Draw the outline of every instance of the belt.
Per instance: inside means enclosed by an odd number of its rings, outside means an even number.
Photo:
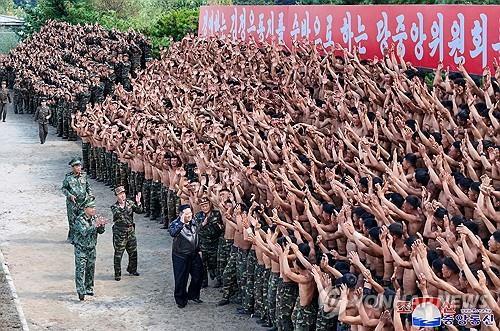
[[[116,223],[113,225],[118,228],[127,229],[131,229],[129,228],[135,227],[135,223],[128,224],[124,224]]]

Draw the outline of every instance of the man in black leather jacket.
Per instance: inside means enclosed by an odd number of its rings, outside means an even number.
[[[172,256],[175,284],[174,297],[179,308],[185,308],[189,299],[197,303],[203,302],[199,299],[203,276],[203,266],[199,243],[199,231],[201,226],[201,222],[193,218],[193,214],[189,205],[181,205],[179,208],[179,217],[172,222],[169,227],[169,234],[173,237],[172,252]],[[191,281],[187,290],[188,276],[191,276]]]

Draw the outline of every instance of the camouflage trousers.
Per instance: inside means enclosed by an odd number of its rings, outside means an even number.
[[[150,217],[150,213],[151,201],[150,202],[152,181],[151,179],[145,179],[143,183],[142,190],[143,202],[144,202],[143,206],[144,206],[145,217]]]
[[[179,214],[178,209],[180,205],[180,199],[177,195],[175,191],[171,190],[168,190],[167,195],[167,215],[168,221],[169,223],[175,219],[178,215]]]
[[[160,191],[160,219],[163,221],[164,225],[168,226],[169,222],[167,218],[168,212],[168,188],[163,185],[162,183]]]
[[[89,169],[88,169],[90,177],[94,179],[97,179],[97,149],[96,147],[92,147],[90,148],[89,159]]]
[[[238,248],[232,244],[228,261],[223,273],[223,299],[229,299],[234,295],[238,294],[238,288],[236,272],[237,274],[237,262],[239,258]]]
[[[246,298],[247,273],[247,268],[248,250],[245,250],[238,248],[238,257],[236,269],[236,274],[238,287],[239,297],[242,303],[245,302]]]
[[[233,245],[233,240],[226,239],[222,237],[219,238],[217,253],[217,277],[218,281],[222,282],[222,277],[230,256],[231,248]]]
[[[303,308],[300,304],[300,299],[298,296],[295,303],[295,307],[293,312],[294,326],[294,331],[316,331],[316,317],[318,313],[317,305],[315,300],[308,305]]]
[[[265,270],[263,265],[259,265],[257,262],[255,266],[254,277],[254,312],[262,315],[262,307],[263,303],[262,301],[263,293],[262,289],[263,289],[264,276]]]
[[[145,202],[144,197],[142,194],[143,190],[143,185],[145,180],[144,177],[144,173],[140,172],[136,172],[136,175],[134,180],[135,188],[135,192],[136,194],[140,192],[141,192],[141,202],[143,206],[145,206]]]
[[[114,182],[114,187],[123,186],[125,189],[127,193],[129,193],[128,178],[127,180],[128,170],[128,164],[123,162],[121,162],[117,159],[115,174]]]
[[[130,171],[127,177],[128,187],[129,189],[128,194],[129,198],[134,200],[135,202],[135,197],[137,193],[136,191],[136,187],[135,182],[137,174],[135,171]]]
[[[105,155],[104,148],[100,147],[96,147],[96,172],[97,180],[103,182],[105,182],[106,178],[105,163]]]
[[[109,186],[114,186],[113,179],[113,167],[114,169],[113,161],[113,157],[111,152],[106,151],[104,155],[105,157],[105,180],[105,184]]]
[[[257,265],[257,259],[256,255],[255,250],[250,250],[247,256],[246,281],[245,293],[243,305],[243,308],[249,311],[254,311],[255,299],[255,277]]]
[[[114,268],[115,276],[121,276],[121,262],[123,255],[124,251],[126,250],[129,258],[127,270],[129,273],[133,273],[137,271],[137,242],[135,232],[135,226],[127,228],[128,227],[120,227],[115,224],[113,227],[113,236],[114,258]]]
[[[67,211],[68,227],[68,231],[67,240],[72,243],[73,243],[74,235],[74,223],[76,219],[76,217],[80,214],[82,210],[78,208],[78,205],[71,202],[69,201],[71,200],[66,200]]]
[[[279,331],[292,331],[293,327],[292,318],[291,318],[298,295],[298,285],[293,282],[284,282],[281,278],[278,285],[276,300],[276,310],[277,326]]]
[[[160,210],[160,205],[161,185],[162,187],[161,182],[157,181],[152,181],[151,185],[150,202],[150,208],[151,220],[155,220],[159,218],[160,216],[161,208]]]
[[[64,139],[68,139],[69,135],[70,117],[71,117],[70,110],[67,106],[63,108],[62,117],[62,138]]]
[[[268,287],[267,297],[269,320],[273,325],[275,327],[277,327],[276,308],[277,284],[278,286],[279,274],[277,273],[271,272],[270,275]]]
[[[261,276],[261,281],[260,283],[262,290],[261,304],[260,309],[261,319],[268,322],[271,322],[269,312],[269,307],[267,297],[268,299],[268,294],[269,282],[271,273],[271,269],[265,268],[265,266],[261,266],[264,270],[262,275]]]
[[[200,245],[200,249],[202,253],[202,257],[204,273],[203,281],[207,283],[209,274],[211,279],[215,279],[217,276],[217,260],[218,240],[217,240],[213,242],[208,242],[202,241]]]
[[[82,154],[83,164],[83,168],[86,172],[90,173],[90,143],[84,142],[82,140]]]
[[[75,279],[76,289],[78,294],[83,295],[90,293],[93,293],[96,252],[95,248],[93,249],[82,249],[76,246],[75,247],[74,253],[75,257]]]
[[[337,322],[337,318],[331,317],[333,318],[328,318],[328,312],[327,314],[321,306],[318,310],[316,318],[316,331],[335,331],[338,329],[336,328]]]

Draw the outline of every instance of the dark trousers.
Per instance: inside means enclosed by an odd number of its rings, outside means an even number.
[[[199,254],[184,256],[173,254],[172,255],[175,285],[174,295],[176,303],[180,305],[186,305],[188,300],[199,299],[203,276],[203,265],[202,260]],[[191,276],[191,281],[187,290],[186,291],[189,276]]]
[[[39,123],[39,133],[40,143],[43,144],[45,143],[47,135],[48,135],[48,124],[46,123]]]
[[[0,103],[0,118],[4,121],[6,120],[7,108],[7,104]]]

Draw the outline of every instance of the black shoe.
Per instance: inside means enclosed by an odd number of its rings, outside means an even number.
[[[84,301],[84,294],[78,294],[79,299],[80,301]]]
[[[262,324],[262,327],[267,327],[265,328],[270,327],[274,326],[270,323],[266,321],[266,322]]]
[[[238,298],[238,299],[235,300],[234,303],[240,305],[242,304],[242,300]]]
[[[134,272],[129,272],[129,275],[132,276],[140,276],[140,274],[136,271]]]
[[[115,276],[115,280],[118,281],[122,280],[121,279],[121,276]]]
[[[259,319],[261,318],[261,314],[258,312],[256,313],[254,313],[252,317]]]
[[[204,302],[200,299],[192,299],[190,300],[198,304],[202,303]]]
[[[237,310],[237,314],[240,315],[251,315],[251,312],[243,308],[238,308]]]
[[[227,299],[224,299],[220,300],[217,304],[217,306],[224,306],[230,303],[231,302]]]
[[[186,307],[186,304],[179,304],[177,305],[179,309],[180,307],[181,309]]]
[[[214,288],[221,288],[223,284],[222,285],[222,281],[218,280],[217,279],[216,285],[215,283]]]
[[[168,225],[164,225],[160,228],[163,229],[167,229],[170,227]]]
[[[87,292],[86,295],[93,296],[94,296],[94,292]]]
[[[144,216],[144,217],[149,218],[150,216],[150,214],[149,213],[145,213]]]

